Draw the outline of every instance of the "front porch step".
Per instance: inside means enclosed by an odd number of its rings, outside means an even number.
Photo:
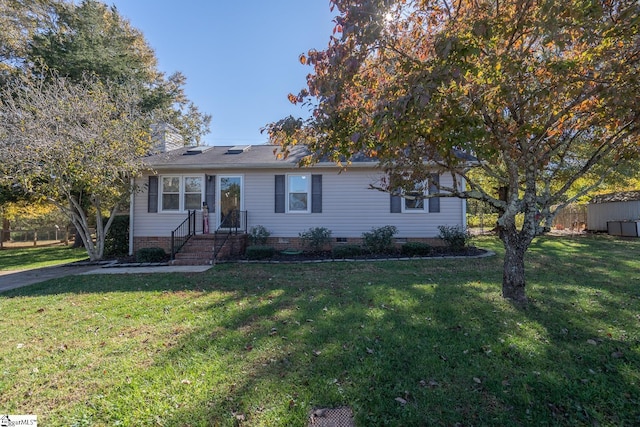
[[[201,235],[196,235],[191,237],[175,256],[172,265],[209,265],[212,263],[213,255],[213,250],[216,236],[212,234],[205,234]]]
[[[193,235],[175,256],[172,265],[209,265],[213,263],[214,245],[218,245],[228,236],[223,248],[218,248],[218,259],[222,259],[243,254],[246,249],[247,239],[247,234],[240,234],[231,236],[210,234]]]

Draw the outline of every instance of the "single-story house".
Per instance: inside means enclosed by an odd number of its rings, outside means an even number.
[[[194,227],[196,235],[213,233],[220,228],[244,232],[255,226],[262,226],[270,232],[269,244],[279,249],[298,248],[300,233],[315,227],[323,227],[331,231],[332,240],[337,243],[359,243],[363,233],[387,225],[396,226],[398,231],[395,237],[398,242],[413,240],[427,241],[439,235],[439,226],[466,226],[466,203],[462,199],[450,197],[420,199],[403,197],[372,189],[369,185],[378,183],[383,176],[374,159],[362,157],[357,159],[345,170],[332,162],[321,162],[306,168],[297,167],[298,162],[307,152],[304,147],[295,146],[288,157],[276,156],[276,147],[271,145],[229,147],[215,146],[181,147],[145,157],[146,172],[134,181],[141,190],[132,196],[130,210],[130,253],[146,247],[160,247],[170,251],[172,231],[185,222],[189,213],[195,211]],[[450,174],[437,175],[435,168],[425,191],[435,191],[433,184],[437,181],[444,186],[453,186]]]
[[[622,233],[619,229],[621,225],[613,223],[628,223],[633,222],[633,224],[625,224],[636,231],[636,223],[640,218],[640,191],[627,191],[625,192],[618,192],[599,195],[592,198],[587,206],[587,230],[597,232],[609,232],[616,235],[631,235],[638,236],[637,232],[633,234]]]

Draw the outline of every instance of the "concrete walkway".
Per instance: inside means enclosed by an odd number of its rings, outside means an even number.
[[[167,265],[159,266],[123,267],[112,267],[108,268],[94,265],[66,265],[47,267],[29,270],[15,271],[0,271],[0,292],[2,292],[21,287],[49,280],[72,275],[126,274],[138,274],[171,273],[175,272],[182,273],[191,273],[204,272],[212,266],[171,266]]]

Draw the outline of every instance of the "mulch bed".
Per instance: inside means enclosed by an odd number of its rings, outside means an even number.
[[[331,251],[319,252],[284,251],[278,252],[272,257],[266,259],[249,261],[246,257],[231,258],[222,260],[228,262],[248,261],[251,262],[316,262],[329,261],[352,260],[360,260],[364,261],[371,260],[393,260],[419,258],[460,257],[469,257],[483,255],[488,251],[474,247],[470,247],[466,248],[462,251],[453,251],[445,247],[432,248],[430,255],[418,257],[412,257],[404,255],[399,252],[384,254],[364,254],[359,256],[339,258],[332,255]]]

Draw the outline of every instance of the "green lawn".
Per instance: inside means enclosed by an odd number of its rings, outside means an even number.
[[[0,271],[13,270],[23,270],[63,264],[88,259],[86,250],[83,248],[75,248],[59,245],[61,246],[41,247],[15,248],[8,248],[0,250]]]
[[[0,413],[37,414],[42,425],[151,426],[304,426],[312,408],[350,406],[359,426],[484,425],[640,425],[640,239],[619,240],[603,237],[544,237],[535,242],[528,256],[528,290],[532,303],[524,310],[508,304],[500,297],[502,249],[493,237],[475,241],[478,246],[495,249],[499,255],[485,259],[306,264],[302,265],[226,264],[202,274],[74,276],[0,294],[0,318],[3,342],[0,348]]]

